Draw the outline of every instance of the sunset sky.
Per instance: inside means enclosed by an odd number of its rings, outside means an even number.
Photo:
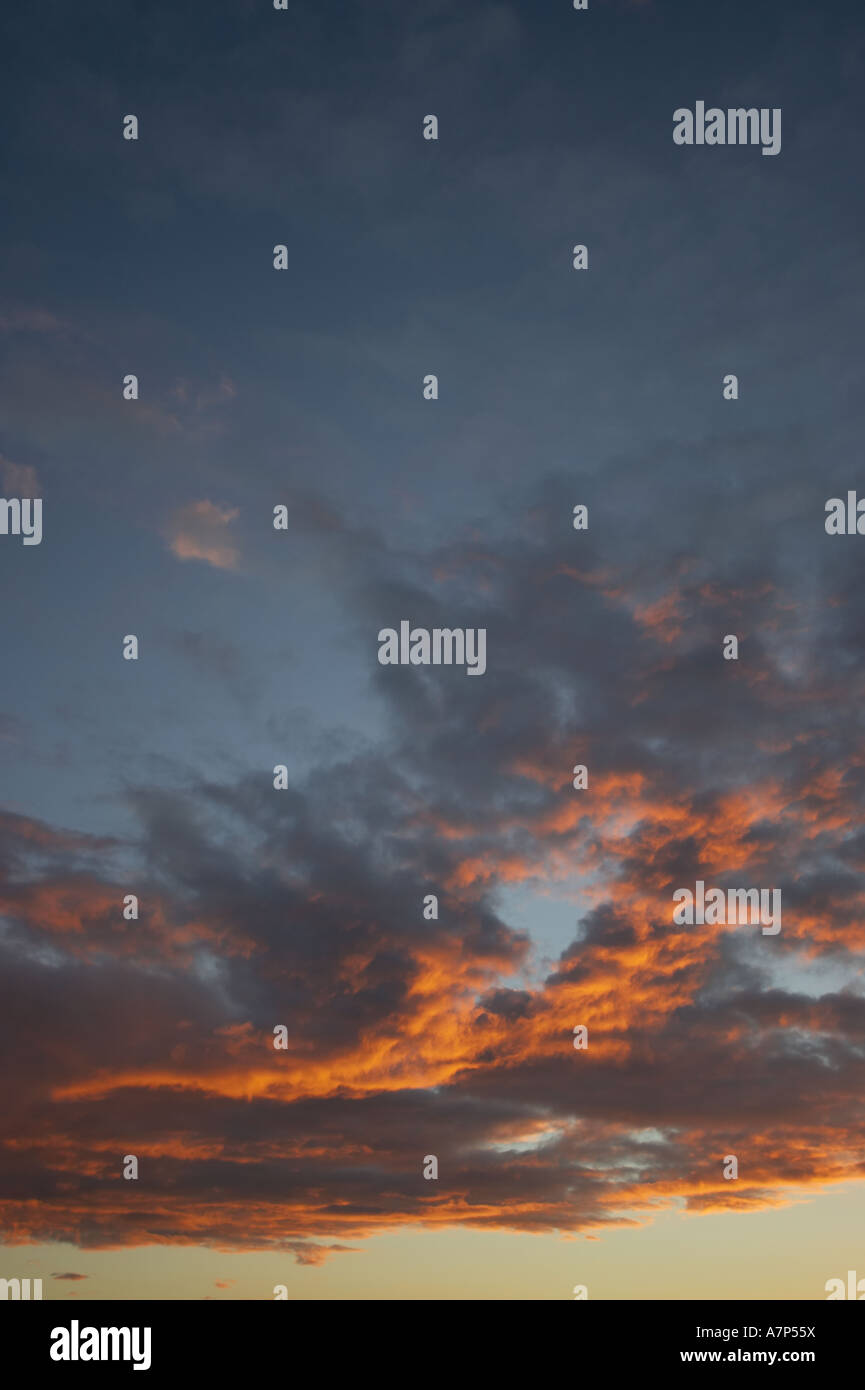
[[[47,1298],[271,1299],[277,1283],[294,1299],[570,1299],[578,1283],[595,1299],[823,1299],[826,1280],[865,1270],[865,537],[826,535],[825,501],[864,486],[863,423],[865,16],[854,2],[596,0],[582,13],[565,0],[293,0],[282,13],[269,0],[48,2],[4,11],[0,255],[0,482],[3,496],[43,498],[43,543],[0,535],[0,1277],[42,1277]],[[696,104],[782,109],[783,149],[676,147],[673,110]],[[487,629],[487,672],[378,664],[378,632],[412,625]],[[673,891],[696,884],[782,890],[784,926],[673,926]],[[122,919],[124,895],[140,897],[139,921]],[[589,270],[572,269],[574,244],[588,245]],[[421,138],[426,114],[439,116],[439,141]],[[122,399],[125,374],[139,376],[140,399]],[[122,660],[125,635],[138,635],[139,661]],[[725,635],[739,636],[739,661],[722,659]],[[722,399],[726,374],[738,374],[740,399]],[[273,270],[274,245],[289,247],[289,270]],[[126,114],[138,115],[139,140],[121,138]],[[589,530],[572,528],[574,505],[589,507]],[[426,374],[438,374],[439,400],[422,398]]]

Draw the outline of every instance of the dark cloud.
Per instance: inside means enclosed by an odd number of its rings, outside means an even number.
[[[372,1232],[416,1225],[571,1231],[638,1222],[678,1197],[694,1210],[766,1207],[797,1191],[862,1176],[863,995],[863,627],[859,538],[825,535],[824,501],[853,487],[861,437],[862,193],[855,169],[863,26],[827,26],[798,0],[749,13],[748,62],[725,9],[690,24],[692,6],[599,6],[592,44],[574,41],[573,12],[526,4],[387,3],[375,8],[211,5],[203,32],[165,6],[138,24],[132,4],[98,5],[98,25],[4,16],[12,69],[1,344],[11,349],[0,393],[10,458],[45,478],[52,511],[38,552],[0,547],[9,703],[0,720],[9,809],[0,814],[0,1048],[7,1059],[0,1136],[0,1223],[7,1241],[68,1240],[86,1248],[162,1243],[287,1251],[312,1265]],[[675,150],[668,128],[682,74],[698,57],[716,99],[785,103],[784,152]],[[377,664],[377,632],[406,618],[416,625],[487,628],[487,674]],[[672,927],[672,892],[696,882],[782,888],[783,930]],[[538,936],[562,898],[566,922],[551,961]],[[748,1179],[734,1190],[720,1177],[723,1154],[742,1150]],[[124,148],[117,115],[133,105],[143,120],[137,148]],[[141,374],[141,400],[121,401],[120,359]],[[437,146],[419,136],[427,102],[442,115]],[[293,263],[284,277],[270,269],[271,245],[285,240]],[[570,245],[590,242],[589,275],[570,270]],[[141,633],[141,662],[120,661],[124,632]],[[440,400],[421,399],[424,372],[440,374]],[[721,379],[739,373],[741,400],[722,401]],[[740,637],[739,662],[721,658],[728,633]],[[285,762],[291,787],[275,792],[271,769]],[[139,1181],[123,1180],[125,1154],[139,1157]],[[572,529],[576,504],[589,507],[589,530]],[[574,764],[589,767],[588,789],[572,788]],[[287,506],[288,530],[273,531],[273,506]]]

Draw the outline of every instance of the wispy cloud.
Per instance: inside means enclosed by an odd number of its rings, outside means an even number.
[[[9,497],[14,496],[30,498],[37,498],[42,496],[42,489],[35,469],[31,466],[18,464],[0,455],[0,475],[5,495]]]
[[[229,527],[239,514],[239,509],[222,507],[208,500],[199,500],[179,508],[167,521],[164,530],[171,552],[180,560],[200,560],[218,569],[232,570],[237,568],[240,556],[238,548],[229,534]]]

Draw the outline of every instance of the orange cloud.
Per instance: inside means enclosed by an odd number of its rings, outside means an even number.
[[[220,569],[232,570],[237,568],[240,553],[228,533],[228,528],[239,514],[238,509],[221,507],[208,500],[200,500],[181,508],[166,522],[165,533],[171,552],[181,560],[198,559]]]

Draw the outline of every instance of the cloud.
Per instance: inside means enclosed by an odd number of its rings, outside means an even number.
[[[826,720],[846,720],[851,691],[818,656],[823,644],[856,651],[856,610],[833,600],[845,587],[845,560],[828,560],[819,592],[800,603],[782,564],[741,536],[741,554],[701,555],[671,534],[670,553],[660,561],[636,530],[618,562],[566,533],[570,485],[548,481],[520,512],[532,526],[490,541],[469,533],[418,555],[312,501],[288,508],[297,537],[322,552],[348,553],[363,582],[324,566],[365,646],[368,675],[389,719],[378,745],[349,744],[275,795],[259,769],[232,779],[192,778],[186,786],[128,788],[136,835],[95,858],[90,840],[19,816],[5,819],[0,1043],[23,1057],[7,1106],[1,1213],[7,1240],[59,1238],[91,1248],[150,1241],[291,1252],[306,1265],[345,1251],[345,1242],[406,1225],[581,1232],[637,1223],[676,1203],[693,1212],[779,1206],[862,1175],[862,1126],[852,1102],[865,1078],[865,1000],[855,983],[865,956],[861,886],[865,759],[850,745],[842,761]],[[386,671],[376,665],[374,635],[390,613],[430,627],[461,612],[489,627],[489,670],[475,690],[430,670]],[[784,891],[783,934],[765,939],[755,928],[673,928],[672,891],[699,878],[722,886],[777,885]],[[540,970],[530,936],[507,920],[513,886],[567,891],[578,876],[580,906],[563,930],[559,956]],[[133,930],[117,918],[122,892],[111,859],[132,854],[145,912]],[[116,1196],[117,1153],[138,1153],[148,1185]],[[748,645],[748,662],[729,670],[719,651],[732,614]],[[721,1158],[747,1146],[748,1185],[725,1183]],[[778,653],[805,634],[817,657],[780,669]],[[848,985],[816,985],[816,961],[840,970]],[[569,769],[578,758],[591,769],[588,790],[574,792]],[[440,895],[439,920],[422,918],[425,893]],[[440,1180],[423,1180],[422,1160],[437,1154]],[[589,1050],[573,1049],[574,1024],[589,1028]],[[22,1047],[37,1015],[55,1022]],[[288,1048],[273,1049],[275,1026],[287,1028]],[[103,1116],[98,1142],[87,1116]]]
[[[323,1264],[329,1255],[333,1253],[349,1253],[356,1252],[356,1247],[347,1246],[336,1243],[320,1244],[308,1242],[290,1242],[284,1247],[294,1253],[297,1264],[309,1266],[317,1266]]]
[[[43,309],[31,307],[23,307],[4,314],[0,314],[0,332],[12,333],[61,334],[69,329],[70,325],[53,313]]]
[[[182,560],[199,559],[218,569],[232,570],[238,567],[239,551],[228,535],[228,528],[239,514],[238,509],[222,507],[207,500],[202,500],[182,506],[170,517],[165,526],[165,534],[173,555]]]
[[[834,642],[857,641],[854,615],[827,602],[840,576],[827,576],[826,604],[805,612],[773,578],[741,575],[730,600],[746,611],[751,652],[744,676],[726,671],[713,635],[715,596],[699,562],[670,564],[677,591],[672,641],[633,600],[641,554],[604,571],[587,545],[577,572],[546,525],[494,553],[476,538],[427,556],[406,555],[310,508],[294,515],[322,547],[339,543],[363,552],[366,581],[350,593],[356,622],[374,636],[382,613],[407,611],[429,626],[453,603],[489,624],[491,663],[478,693],[429,671],[382,672],[366,657],[391,721],[381,746],[348,748],[274,797],[257,771],[230,781],[194,780],[184,788],[130,787],[137,881],[148,910],[132,932],[117,920],[120,891],[85,839],[19,817],[7,820],[0,1046],[16,1038],[22,1069],[7,1105],[1,1214],[7,1240],[61,1238],[91,1248],[151,1241],[292,1252],[305,1265],[345,1251],[345,1241],[408,1225],[581,1232],[637,1223],[678,1202],[693,1212],[777,1207],[862,1175],[862,1125],[851,1102],[865,1078],[865,1000],[855,987],[802,988],[802,961],[839,962],[854,982],[865,952],[858,873],[865,762],[815,735],[827,712],[846,708],[819,661],[767,682],[777,632],[832,621]],[[672,928],[672,890],[699,877],[720,885],[779,884],[784,890],[784,933],[770,940],[752,928]],[[507,922],[510,885],[567,885],[578,873],[582,904],[554,962],[538,973],[528,935]],[[147,1172],[147,1187],[115,1195],[116,1153],[133,1150]],[[724,1183],[720,1160],[747,1145],[748,1185]],[[575,793],[568,770],[578,755],[590,768],[589,790]],[[580,663],[560,638],[563,607],[571,611]],[[439,921],[421,916],[426,892],[440,894]],[[439,1156],[439,1182],[424,1182],[422,1160]],[[590,1029],[586,1053],[573,1049],[574,1024]],[[540,516],[568,516],[563,497],[543,505]],[[25,1045],[34,1015],[55,1021]],[[273,1049],[274,1026],[288,1029],[288,1049]],[[103,1116],[98,1143],[87,1116]]]
[[[5,496],[10,497],[15,496],[29,498],[38,498],[42,496],[42,489],[35,470],[32,466],[19,465],[0,455],[0,476]]]
[[[0,713],[0,741],[11,743],[20,743],[25,735],[27,725],[20,719],[13,715]]]
[[[603,90],[619,39],[602,35],[582,106],[610,114],[590,140],[571,99],[572,65],[519,66],[532,26],[501,4],[471,14],[440,0],[419,18],[357,30],[361,71],[387,74],[393,104],[341,87],[346,64],[320,64],[325,86],[289,85],[269,28],[200,56],[194,99],[167,88],[136,158],[148,192],[134,204],[138,278],[154,317],[92,308],[102,257],[116,253],[114,204],[82,267],[85,367],[58,336],[59,320],[5,317],[20,335],[3,405],[32,458],[78,456],[92,497],[114,496],[119,448],[143,491],[121,494],[128,516],[142,499],[245,495],[266,528],[270,504],[287,501],[291,542],[243,556],[262,613],[311,592],[303,634],[347,710],[361,695],[373,713],[365,736],[288,723],[271,645],[259,664],[238,609],[210,631],[196,614],[157,646],[184,757],[124,766],[117,838],[79,833],[52,784],[49,810],[0,816],[0,1044],[17,1068],[0,1081],[0,1221],[9,1241],[71,1240],[88,1249],[158,1243],[286,1252],[313,1264],[372,1234],[416,1226],[594,1234],[678,1206],[693,1213],[778,1207],[863,1176],[865,764],[861,743],[864,624],[855,541],[831,541],[822,529],[824,492],[842,492],[856,439],[857,252],[838,177],[856,130],[789,68],[811,135],[772,170],[772,199],[756,192],[754,160],[690,161],[686,181],[668,126]],[[238,207],[264,223],[302,206],[304,226],[354,227],[351,259],[300,235],[298,253],[331,298],[293,296],[293,317],[254,314],[274,285],[265,246],[240,279],[222,274],[232,247],[197,237],[203,200],[235,231]],[[51,148],[59,108],[77,125],[67,150],[117,159],[117,136],[98,114],[117,105],[96,63],[87,82],[71,67],[52,74],[49,116],[28,108],[28,170]],[[408,615],[418,626],[486,626],[489,668],[481,679],[376,664],[376,632]],[[784,891],[784,932],[673,927],[671,893],[700,877],[719,886],[776,885]],[[192,669],[238,694],[278,687],[269,720],[246,719],[230,765],[197,754],[202,701],[174,699],[173,675]],[[178,505],[163,529],[172,555],[205,561],[201,590],[241,563],[236,509],[207,500]],[[777,252],[774,222],[801,232],[802,187],[811,187],[834,249],[818,282]],[[409,119],[420,70],[452,95],[441,120],[446,169]],[[271,788],[268,740],[280,717],[305,756],[286,793]],[[595,271],[578,286],[566,250],[592,186]],[[424,410],[413,362],[446,361],[441,409]],[[122,402],[112,354],[122,340],[148,400]],[[229,296],[208,320],[215,342],[196,358],[201,283]],[[183,21],[168,11],[148,36],[151,58],[185,43]],[[190,300],[176,320],[165,251],[199,247],[178,262]],[[752,385],[728,411],[718,388],[730,360]],[[91,746],[100,755],[130,748],[127,716]],[[37,272],[57,257],[51,235],[33,224]],[[747,1150],[747,1178],[725,1183],[720,1160]],[[141,920],[126,924],[119,907],[130,882],[142,898]],[[142,1183],[120,1181],[118,1154],[140,1156]],[[827,39],[812,28],[807,68],[819,73]],[[475,121],[507,97],[508,130]],[[85,787],[90,815],[105,815],[105,783]],[[317,19],[309,13],[295,52],[315,51]],[[241,61],[248,104],[225,102]],[[722,661],[724,633],[740,635],[741,661]],[[569,517],[584,499],[591,529],[574,534]],[[440,896],[437,922],[421,915],[426,893]],[[576,761],[590,769],[585,792],[571,786]],[[441,1162],[437,1183],[421,1176],[427,1153]],[[588,1051],[572,1047],[577,1024],[589,1028]]]

